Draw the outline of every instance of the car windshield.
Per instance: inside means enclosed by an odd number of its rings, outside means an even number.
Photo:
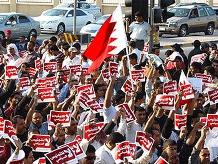
[[[50,9],[52,10],[48,10],[41,15],[45,16],[64,16],[66,14],[67,10],[57,9]]]
[[[182,8],[173,8],[169,10],[171,12],[175,14],[175,17],[187,17],[190,11],[190,9]]]
[[[5,15],[0,15],[0,24],[1,24],[6,20],[7,16]]]
[[[97,24],[102,25],[106,20],[109,16],[108,14],[107,16],[103,16],[97,19],[94,23],[95,24]]]

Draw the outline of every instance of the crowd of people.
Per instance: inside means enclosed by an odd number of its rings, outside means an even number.
[[[23,163],[30,164],[42,158],[48,163],[53,161],[44,154],[57,150],[62,146],[74,141],[78,142],[85,155],[74,163],[89,164],[95,163],[100,164],[129,163],[141,164],[154,163],[161,158],[171,164],[199,164],[218,163],[218,139],[217,122],[218,96],[214,98],[214,104],[207,93],[218,89],[218,50],[216,44],[201,43],[198,39],[193,42],[194,48],[186,55],[179,44],[174,44],[171,49],[165,51],[165,57],[161,60],[159,47],[153,47],[151,55],[144,51],[143,53],[141,39],[129,41],[129,55],[125,49],[115,56],[106,59],[99,69],[88,74],[84,71],[93,63],[82,54],[81,44],[77,41],[71,44],[65,42],[63,32],[40,43],[34,33],[28,40],[22,35],[17,43],[12,39],[13,33],[7,29],[5,36],[1,41],[0,48],[0,114],[1,118],[0,129],[0,160],[2,164],[13,162],[20,153],[24,152]],[[139,131],[153,139],[152,146],[146,150],[143,144],[137,145],[131,155],[127,153],[118,159],[117,154],[117,146],[124,142],[135,143]],[[159,95],[171,95],[164,93],[164,85],[169,82],[176,82],[177,86],[174,96],[175,102],[173,109],[165,109],[158,99]],[[38,79],[45,79],[55,77],[54,85],[52,85],[52,91],[55,100],[45,102],[43,98],[39,100],[39,90],[41,86]],[[183,99],[186,91],[182,86],[181,80],[196,78],[196,74],[210,78],[210,83],[203,83],[205,79],[201,80],[200,86],[195,87],[195,81],[186,84],[192,86],[189,92],[192,97]],[[92,107],[85,102],[81,98],[83,92],[78,91],[77,86],[92,86],[94,91],[91,98],[87,93],[86,96],[100,106],[101,110],[94,111]],[[32,135],[49,135],[49,152],[37,150],[33,142]],[[65,125],[60,122],[52,124],[48,114],[51,118],[51,111],[70,112],[70,120],[69,125]],[[186,123],[177,130],[175,114],[186,115]],[[17,66],[17,78],[7,77],[6,66]],[[132,79],[132,70],[143,70],[142,80]],[[215,127],[211,127],[207,122],[202,122],[201,118],[209,119],[208,114],[213,114]],[[44,69],[43,64],[50,63],[56,63],[56,68],[48,71]],[[10,135],[7,131],[6,120],[11,121],[14,135]],[[111,61],[118,64],[114,75],[110,66]],[[29,84],[23,87],[20,80],[25,77],[29,79]],[[122,108],[118,110],[118,105],[127,104],[131,112]],[[71,72],[72,66],[79,66],[79,70]],[[96,127],[91,130],[84,128],[90,125]],[[126,89],[124,86],[129,79],[130,84]],[[92,136],[86,137],[87,130]],[[103,123],[99,129],[97,123]],[[35,65],[37,60],[41,65]],[[32,69],[37,71],[32,75]],[[133,115],[130,120],[129,112]],[[105,77],[105,70],[109,76]],[[200,87],[201,91],[195,89]]]

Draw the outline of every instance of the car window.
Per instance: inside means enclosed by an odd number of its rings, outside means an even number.
[[[182,8],[173,8],[169,10],[171,12],[175,14],[174,16],[177,17],[187,17],[189,15],[190,9]]]
[[[1,24],[6,20],[7,16],[5,15],[0,15],[0,24]]]
[[[206,9],[209,15],[215,15],[216,14],[214,10],[210,7],[206,7]]]
[[[199,11],[199,16],[202,17],[208,16],[207,15],[207,14],[206,10],[202,7],[200,9],[199,7],[198,13]]]
[[[76,11],[76,16],[82,16],[86,15],[83,11],[79,10]]]
[[[71,17],[75,15],[74,14],[73,10],[70,10],[67,15],[67,17]]]
[[[10,17],[9,17],[6,23],[6,25],[15,25],[17,23],[17,19],[15,15]]]
[[[91,6],[87,3],[81,3],[80,7],[84,9],[89,9],[90,7]]]
[[[190,18],[194,18],[199,17],[198,10],[195,8],[194,10],[193,8],[190,14]]]
[[[67,10],[57,9],[50,9],[52,10],[48,10],[41,15],[48,16],[64,16],[66,14]]]
[[[19,23],[27,23],[31,21],[25,16],[19,16],[18,21],[19,19]]]

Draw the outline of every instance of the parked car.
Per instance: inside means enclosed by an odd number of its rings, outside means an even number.
[[[168,10],[176,15],[168,19],[166,23],[160,25],[159,27],[160,35],[165,34],[176,34],[183,37],[191,33],[199,32],[203,32],[207,35],[213,35],[215,29],[217,25],[218,21],[215,11],[209,5],[203,4],[192,4],[188,5],[177,5],[177,6],[170,9],[171,10]]]
[[[96,19],[100,17],[102,15],[100,7],[97,6],[97,5],[89,3],[82,1],[78,2],[77,3],[77,8],[82,9],[87,12],[94,15]],[[65,7],[70,8],[74,8],[74,3],[70,2],[66,2],[62,3],[56,6],[55,8],[60,8]]]
[[[20,13],[0,13],[0,37],[3,37],[4,35],[4,31],[7,30],[11,30],[12,32],[12,37],[13,39],[17,39],[22,35],[28,38],[29,38],[31,34],[34,34],[39,35],[40,33],[40,23],[34,20],[30,17]]]
[[[34,19],[40,22],[41,32],[46,33],[51,33],[68,32],[72,32],[73,30],[73,22],[74,10],[71,8],[55,8],[44,11],[39,17],[35,17]],[[76,12],[76,30],[79,31],[84,26],[94,21],[95,20],[93,15],[81,9],[77,9]]]
[[[81,34],[89,34],[92,36],[90,37],[95,37],[98,31],[102,25],[110,15],[108,14],[109,15],[104,15],[102,16],[94,22],[83,27],[82,28],[80,31]]]

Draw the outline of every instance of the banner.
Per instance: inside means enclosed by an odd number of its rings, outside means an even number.
[[[19,82],[21,86],[22,90],[23,89],[30,86],[30,79],[27,77],[21,77],[23,78],[19,78]]]
[[[82,73],[82,69],[81,65],[74,65],[70,66],[70,73],[75,75],[80,76]]]
[[[69,111],[57,111],[51,110],[50,113],[50,121],[54,123],[55,125],[59,123],[64,127],[68,127],[70,126],[71,118],[71,112]]]
[[[216,114],[207,114],[207,126],[212,129],[214,127],[218,127],[218,115]]]
[[[144,70],[140,69],[142,70],[132,70],[131,73],[131,78],[133,81],[137,81],[144,82],[145,81],[145,77]]]
[[[36,59],[38,60],[35,60],[35,69],[40,70],[42,69],[42,64],[40,59]]]
[[[18,71],[16,66],[7,66],[6,64],[5,69],[5,79],[18,79],[18,72],[16,71]]]
[[[53,88],[38,88],[38,103],[47,102],[54,102],[56,101],[55,97],[54,90]]]
[[[38,134],[34,134],[31,136],[31,140],[33,151],[42,152],[50,152],[51,150],[51,144],[50,135],[42,135]]]
[[[153,145],[154,141],[155,140],[151,137],[150,136],[150,135],[142,131],[137,131],[136,134],[136,139],[135,137],[136,144],[137,146],[141,146],[144,152],[147,154],[149,153]]]
[[[218,103],[218,89],[213,89],[215,90],[208,91],[209,101],[210,99],[210,105],[213,105]]]
[[[97,113],[105,111],[104,110],[101,106],[95,99],[90,99],[92,100],[88,100],[86,103],[86,106],[90,108],[93,113]]]
[[[195,77],[200,78],[201,78],[204,85],[206,85],[211,84],[213,80],[212,81],[212,76],[210,75],[203,74],[197,73],[196,72]]]
[[[57,72],[57,62],[47,62],[49,63],[44,63],[44,70],[48,72]]]
[[[121,88],[122,91],[126,94],[130,96],[133,91],[132,85],[133,87],[133,85],[130,79],[127,79],[124,83],[122,87]]]
[[[96,97],[94,89],[93,84],[90,84],[86,85],[80,86],[76,88],[77,90],[78,95],[80,92],[83,92],[87,94],[91,99]]]
[[[69,146],[65,145],[67,146],[64,146],[54,150],[53,151],[46,154],[45,155],[52,164],[65,164],[63,163],[70,164],[74,164],[78,163],[78,161],[74,153]]]
[[[66,144],[65,145],[69,146],[73,151],[75,155],[78,160],[83,159],[85,156],[86,158],[86,155],[83,151],[83,150],[80,146],[78,142],[79,141],[74,141],[76,140],[72,141]]]
[[[117,78],[118,78],[118,66],[119,64],[115,62],[109,62],[109,71],[111,78],[113,76]]]
[[[117,111],[124,110],[126,113],[126,122],[129,123],[135,121],[133,120],[137,120],[136,119],[135,115],[127,103],[122,103],[124,104],[121,104],[115,107]]]
[[[175,130],[181,130],[181,127],[185,126],[186,128],[187,120],[187,115],[174,114],[176,115],[174,115],[175,119],[174,117]]]
[[[156,96],[155,104],[156,102],[162,109],[167,110],[175,110],[175,95],[164,95],[160,94]]]
[[[4,120],[4,130],[3,131],[6,135],[7,133],[9,137],[16,136],[16,133],[14,128],[12,122],[8,120]]]
[[[97,123],[93,122],[93,123],[88,124],[84,126],[84,138],[88,140],[88,141],[94,137],[95,137],[98,132],[100,132],[100,130],[104,127],[104,123],[103,122],[99,122]]]
[[[176,95],[177,93],[177,82],[175,81],[167,81],[169,82],[165,82],[163,85],[163,93],[166,94]]]

